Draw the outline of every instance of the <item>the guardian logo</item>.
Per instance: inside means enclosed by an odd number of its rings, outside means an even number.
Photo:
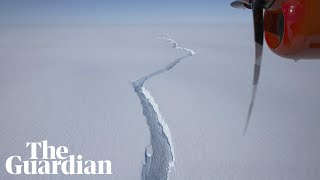
[[[40,142],[26,142],[26,148],[30,148],[30,159],[25,160],[20,156],[13,156],[9,157],[6,161],[6,168],[7,172],[13,175],[25,174],[28,175],[54,175],[58,174],[73,175],[79,175],[86,174],[84,175],[97,174],[106,174],[111,175],[111,160],[103,160],[95,162],[91,160],[83,161],[82,159],[82,155],[69,155],[68,147],[62,146],[57,147],[52,146],[48,146],[47,140]],[[42,152],[42,157],[38,157],[38,152]]]

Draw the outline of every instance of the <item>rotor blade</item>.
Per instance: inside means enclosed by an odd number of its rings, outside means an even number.
[[[241,0],[243,1],[239,0],[235,0],[237,1],[233,1],[230,5],[232,7],[238,9],[251,9],[251,5],[247,3],[248,2]]]
[[[238,1],[251,6],[252,2],[251,4],[252,0],[235,0]]]
[[[253,9],[252,10],[253,14],[254,26],[255,46],[255,61],[254,70],[253,87],[252,91],[251,102],[249,108],[246,122],[244,130],[244,134],[245,134],[247,130],[249,125],[252,112],[254,105],[256,95],[258,87],[261,65],[263,49],[263,35],[264,31],[263,16],[263,1],[261,0],[254,0],[252,4]]]
[[[246,7],[245,7],[243,2],[237,1],[235,1],[231,3],[230,6],[237,9],[246,9]]]

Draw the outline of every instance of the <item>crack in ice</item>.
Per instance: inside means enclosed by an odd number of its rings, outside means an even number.
[[[176,59],[163,68],[159,70],[149,74],[131,83],[136,93],[140,100],[143,109],[143,113],[147,120],[148,125],[150,130],[151,140],[151,144],[145,148],[145,158],[144,163],[142,169],[141,180],[168,180],[168,175],[175,162],[174,150],[169,128],[165,122],[161,114],[158,106],[151,94],[144,86],[144,83],[149,79],[170,70],[180,62],[184,59],[195,54],[193,50],[185,48],[179,46],[177,42],[172,39],[162,37],[158,37],[158,39],[165,40],[169,43],[171,43],[175,49],[180,50],[186,51],[188,55],[185,55]]]

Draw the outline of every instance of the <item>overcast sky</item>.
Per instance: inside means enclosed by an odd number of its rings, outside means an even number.
[[[85,0],[0,0],[0,24],[141,24],[180,23],[202,23],[219,22],[250,21],[250,11],[234,10],[229,5],[231,0],[171,0]]]

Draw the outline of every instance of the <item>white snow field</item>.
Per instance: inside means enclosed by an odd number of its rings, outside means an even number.
[[[78,180],[83,179],[140,180],[143,163],[145,159],[145,148],[150,145],[150,133],[139,99],[129,83],[164,67],[187,53],[173,48],[166,42],[155,38],[167,32],[180,46],[194,50],[197,54],[186,59],[170,70],[147,81],[145,87],[152,94],[170,131],[174,148],[175,164],[169,175],[169,180],[320,180],[320,93],[320,61],[301,61],[297,63],[278,57],[265,48],[260,85],[250,125],[246,135],[242,135],[249,103],[254,61],[254,45],[251,24],[220,24],[149,25],[80,25],[76,26],[50,25],[24,25],[0,26],[0,179],[8,180],[67,179]],[[48,140],[49,144],[57,146],[64,145],[68,147],[71,154],[82,154],[84,160],[104,160],[108,159],[112,161],[112,175],[68,176],[64,175],[34,176],[26,175],[12,176],[5,171],[5,161],[9,156],[18,155],[28,158],[30,153],[25,147],[25,142]]]

